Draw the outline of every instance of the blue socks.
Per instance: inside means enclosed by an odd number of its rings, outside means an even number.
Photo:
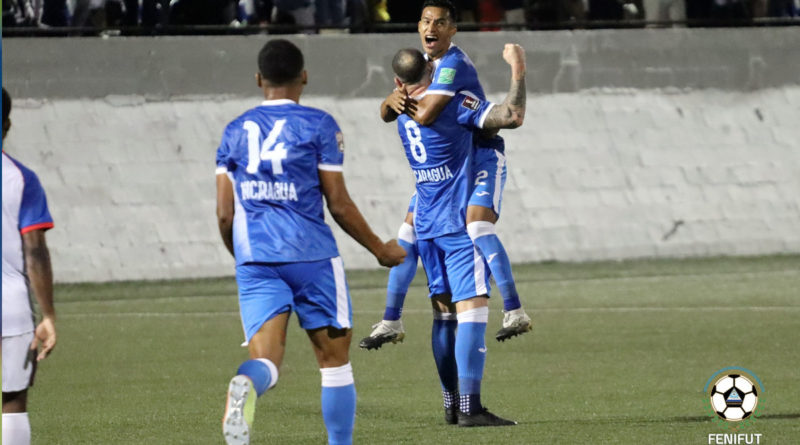
[[[258,396],[260,396],[269,389],[275,386],[278,380],[278,370],[274,363],[267,359],[262,358],[260,359],[253,359],[243,362],[237,370],[237,375],[244,375],[251,379]]]
[[[356,403],[356,393],[351,364],[348,363],[340,367],[320,369],[322,380],[321,402],[323,418],[328,434],[328,445],[351,445],[355,419]],[[241,364],[236,375],[244,375],[251,379],[259,397],[278,382],[278,369],[269,359],[251,359]]]
[[[503,299],[504,311],[509,311],[522,307],[515,285],[512,273],[510,261],[506,252],[501,242],[495,232],[495,225],[486,221],[476,221],[468,224],[467,229],[470,237],[488,264]]]
[[[415,242],[416,240],[414,229],[410,224],[403,223],[398,232],[398,244],[404,248],[407,254],[403,263],[390,269],[389,280],[387,286],[386,308],[383,318],[385,320],[400,320],[405,297],[409,287],[417,271],[418,253]]]
[[[327,431],[329,445],[351,445],[356,411],[356,393],[351,365],[349,362],[343,366],[332,368],[321,368],[322,382],[321,402],[323,418]]]
[[[458,323],[455,345],[455,354],[457,363],[460,394],[460,411],[469,414],[481,411],[480,391],[486,357],[485,333],[488,320],[488,307],[483,306],[462,312],[457,315]]]
[[[456,330],[458,323],[453,313],[443,313],[434,311],[434,316],[431,341],[434,358],[440,378],[442,389],[445,408],[452,408],[458,406],[458,397],[459,393],[458,384],[458,370],[456,362],[455,346]]]

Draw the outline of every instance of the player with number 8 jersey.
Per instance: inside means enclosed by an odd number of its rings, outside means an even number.
[[[324,222],[323,200],[317,171],[342,171],[343,157],[343,144],[342,133],[334,118],[324,111],[300,105],[288,99],[263,101],[260,106],[247,111],[227,126],[217,153],[217,173],[226,172],[235,186],[235,206],[242,209],[234,214],[234,248],[237,265],[249,262],[274,262],[313,261],[339,256],[331,229]]]
[[[415,214],[414,225],[418,239],[428,239],[464,230],[464,219],[472,185],[472,163],[474,152],[472,148],[472,132],[470,128],[480,127],[482,121],[492,106],[489,102],[474,101],[468,96],[460,95],[445,107],[440,118],[430,126],[421,126],[406,114],[400,115],[397,120],[398,130],[415,178],[416,186]],[[456,121],[461,125],[452,125]]]
[[[467,231],[475,246],[486,261],[503,299],[503,326],[494,337],[500,342],[531,330],[531,319],[525,312],[514,281],[509,257],[497,234],[495,225],[500,215],[502,194],[507,174],[503,140],[495,131],[474,132],[473,186],[466,212]],[[434,124],[450,102],[459,100],[461,95],[467,95],[473,103],[486,100],[474,65],[467,55],[451,41],[457,30],[455,6],[448,0],[424,0],[418,28],[426,59],[433,64],[433,71],[426,94],[418,100],[409,96],[398,87],[381,103],[380,114],[383,122],[390,122],[405,114],[411,116],[416,123],[422,126]],[[398,241],[409,252],[404,263],[390,272],[386,294],[386,304],[383,319],[373,326],[373,331],[358,344],[364,349],[377,349],[387,342],[400,343],[405,337],[401,316],[406,294],[416,272],[417,257],[415,243],[415,196],[411,201],[405,219],[398,232]],[[524,78],[525,67],[520,48],[506,44],[502,57],[512,65],[512,80],[510,94],[518,104],[524,104],[525,97]]]

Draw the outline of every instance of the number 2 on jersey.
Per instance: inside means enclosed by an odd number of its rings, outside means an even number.
[[[270,160],[273,174],[283,174],[282,160],[286,158],[288,153],[284,146],[283,142],[275,144],[286,122],[286,119],[281,119],[276,121],[272,129],[259,148],[259,140],[261,135],[261,131],[259,125],[252,121],[247,120],[243,124],[243,128],[248,132],[248,163],[246,170],[249,174],[254,174],[258,171],[259,165],[262,160]]]
[[[486,184],[483,180],[488,178],[488,171],[486,170],[481,170],[476,173],[476,177],[475,184],[477,186],[482,186]]]
[[[427,158],[426,150],[422,142],[421,132],[416,122],[412,120],[409,120],[405,123],[406,135],[410,145],[410,150],[413,157],[418,163],[424,163]]]

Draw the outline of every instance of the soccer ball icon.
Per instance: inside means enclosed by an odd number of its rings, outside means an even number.
[[[711,391],[711,405],[718,416],[727,421],[740,421],[746,419],[752,415],[756,407],[758,399],[757,389],[749,379],[741,375],[731,374],[718,379]]]

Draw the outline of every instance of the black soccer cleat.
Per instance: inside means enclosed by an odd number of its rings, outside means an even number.
[[[481,411],[472,414],[468,414],[461,412],[458,416],[458,427],[464,427],[489,426],[507,426],[516,425],[517,422],[501,418],[488,411],[485,407],[482,407]]]
[[[370,335],[362,339],[359,343],[359,347],[367,350],[378,349],[384,344],[389,342],[393,343],[402,342],[405,336],[403,326],[401,320],[393,321],[382,320],[382,321],[372,326],[374,329]]]
[[[458,410],[455,406],[450,408],[445,408],[444,414],[444,418],[447,424],[454,425],[458,424],[458,420],[459,414]]]

